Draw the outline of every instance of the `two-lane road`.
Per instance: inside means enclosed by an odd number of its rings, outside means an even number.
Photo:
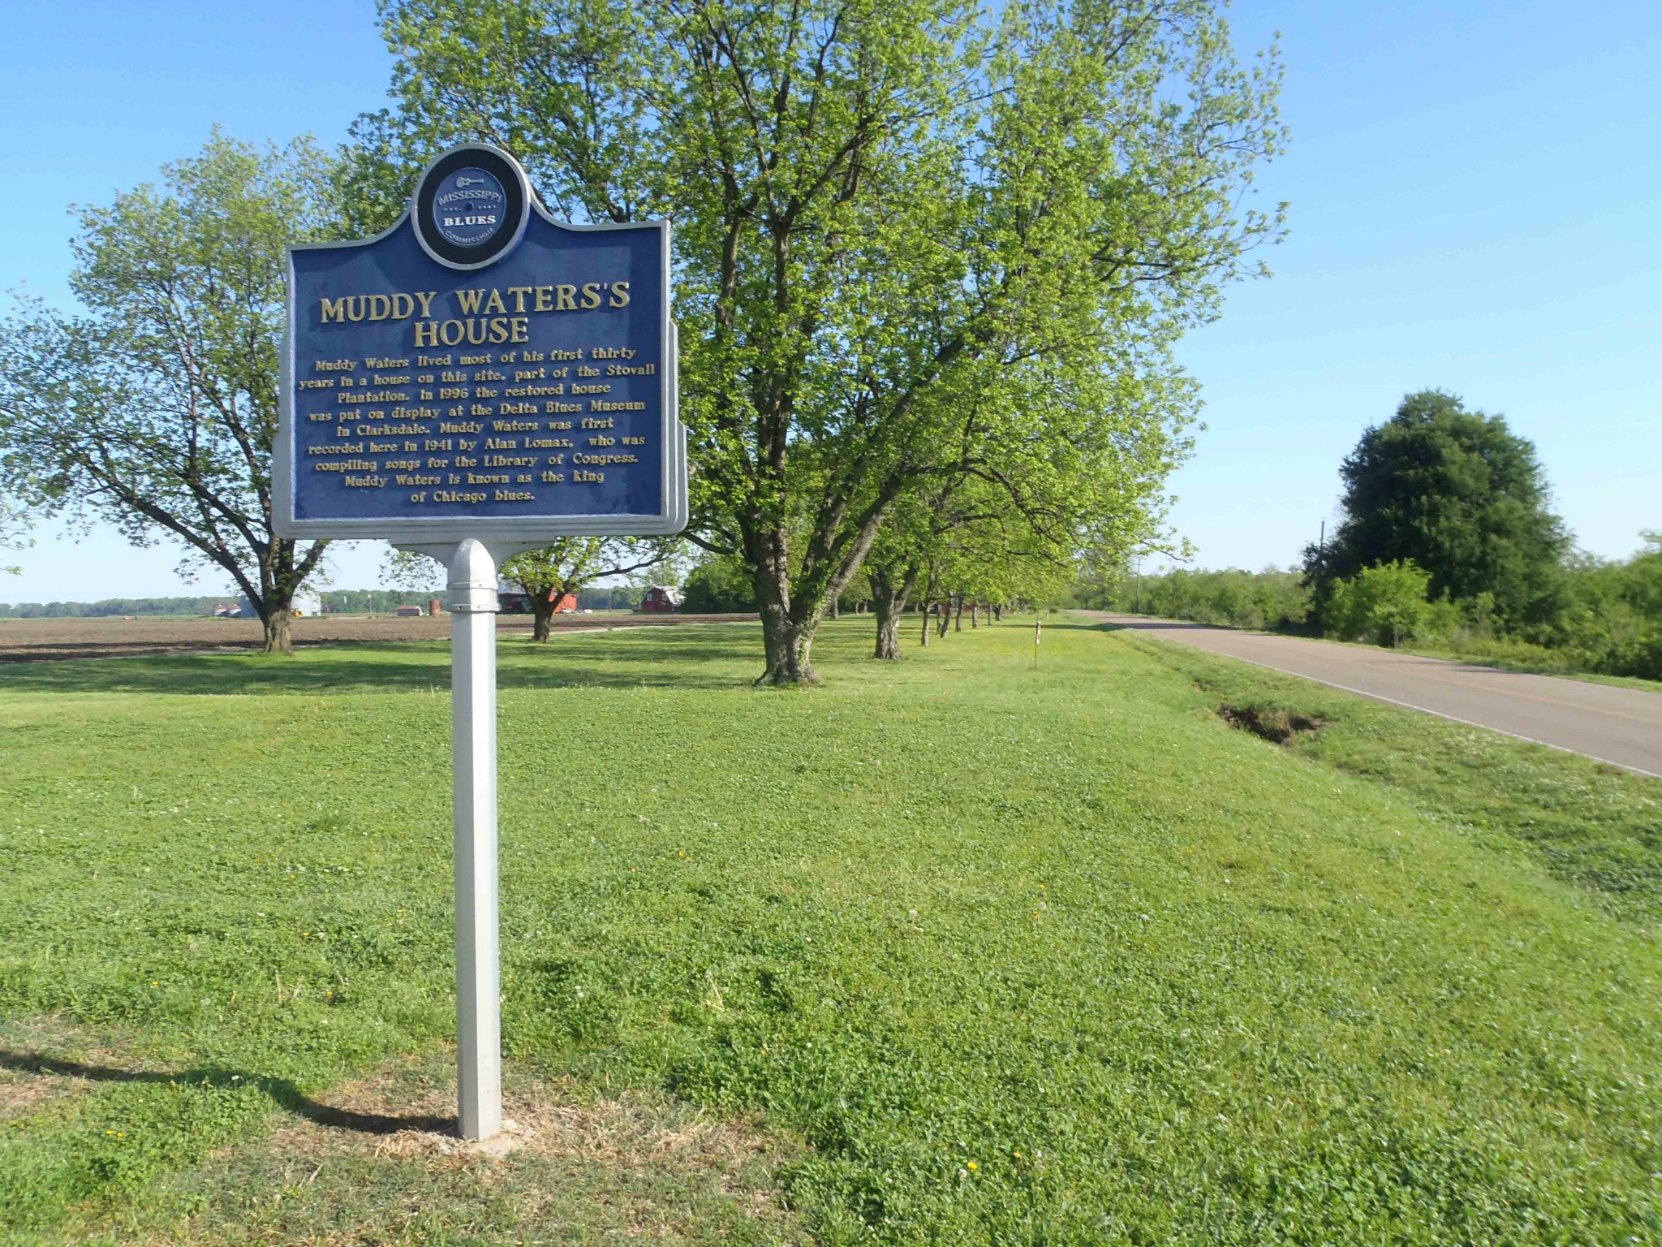
[[[1237,631],[1184,622],[1096,612],[1079,612],[1091,618],[1302,677],[1345,690],[1584,755],[1662,779],[1662,693],[1510,671],[1368,647],[1340,645],[1308,639]]]

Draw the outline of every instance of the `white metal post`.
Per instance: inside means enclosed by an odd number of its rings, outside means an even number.
[[[498,609],[496,560],[492,550],[480,540],[466,539],[455,546],[448,560],[452,618],[452,697],[454,789],[454,851],[459,1133],[466,1140],[488,1139],[502,1129],[499,955],[495,615]]]

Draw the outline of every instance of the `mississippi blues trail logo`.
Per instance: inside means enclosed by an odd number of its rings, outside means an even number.
[[[452,150],[435,161],[421,177],[414,199],[413,222],[419,244],[434,261],[458,270],[479,269],[498,260],[514,249],[527,226],[531,196],[523,171],[503,152],[481,143]]]
[[[435,226],[441,237],[458,247],[477,247],[487,242],[501,230],[507,219],[507,196],[499,180],[488,171],[469,165],[440,179],[434,201]]]

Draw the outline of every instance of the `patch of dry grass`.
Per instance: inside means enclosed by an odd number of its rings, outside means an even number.
[[[78,1226],[72,1241],[229,1247],[233,1244],[266,1243],[311,1247],[365,1247],[369,1244],[460,1242],[567,1243],[805,1243],[777,1185],[778,1168],[796,1149],[754,1121],[723,1119],[656,1094],[633,1091],[597,1098],[571,1079],[520,1074],[511,1079],[503,1100],[510,1124],[496,1141],[469,1142],[454,1133],[453,1072],[445,1053],[422,1062],[402,1061],[320,1098],[325,1113],[282,1122],[271,1134],[220,1151],[198,1170],[173,1179],[150,1207]],[[342,1128],[331,1121],[423,1123],[391,1130]]]

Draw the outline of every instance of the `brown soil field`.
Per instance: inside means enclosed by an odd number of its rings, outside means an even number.
[[[0,619],[0,663],[199,652],[258,650],[263,638],[258,620],[160,617],[103,617],[99,618]],[[449,637],[450,615],[434,617],[320,616],[294,620],[293,635],[296,647],[361,643],[441,640]],[[613,628],[651,627],[752,620],[754,615],[680,615],[662,616],[607,613],[558,617],[552,625],[557,633]],[[529,633],[533,624],[530,615],[498,615],[498,633]]]

